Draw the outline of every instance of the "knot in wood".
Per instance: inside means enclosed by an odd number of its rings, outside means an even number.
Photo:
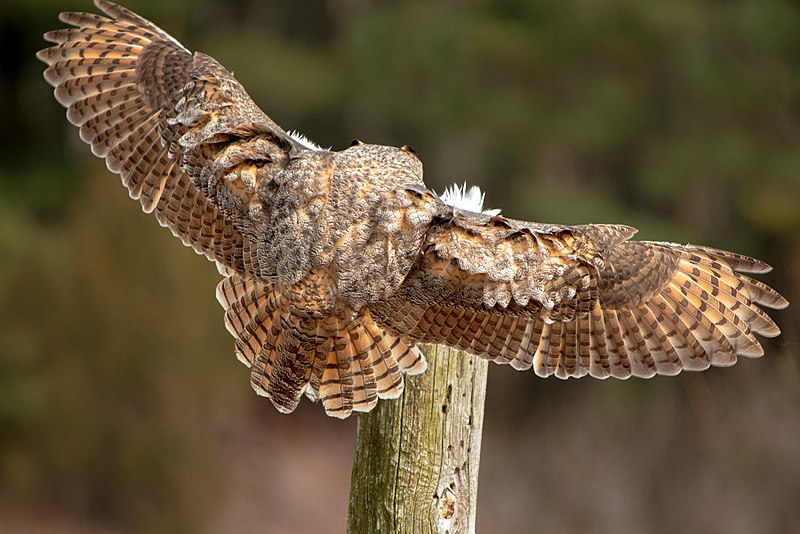
[[[456,507],[456,496],[449,488],[445,488],[441,497],[439,498],[438,507],[440,518],[444,520],[450,520],[455,515]]]

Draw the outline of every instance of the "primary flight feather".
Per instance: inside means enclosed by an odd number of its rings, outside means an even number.
[[[789,303],[770,287],[739,273],[766,273],[770,267],[756,259],[706,247],[630,240],[636,229],[620,225],[558,226],[519,221],[503,217],[494,210],[482,212],[480,192],[456,188],[440,198],[423,184],[421,162],[411,149],[356,143],[340,152],[321,149],[303,137],[285,132],[257,107],[231,73],[206,54],[192,53],[153,23],[112,2],[94,0],[105,16],[86,13],[62,13],[60,19],[73,28],[48,32],[44,37],[55,45],[36,54],[48,67],[44,74],[83,140],[120,176],[130,195],[186,244],[215,262],[225,277],[216,290],[240,360],[251,369],[251,385],[283,412],[293,412],[303,394],[321,401],[328,415],[340,417],[372,409],[379,398],[396,398],[403,390],[403,373],[422,373],[427,365],[415,343],[441,343],[542,376],[646,377],[734,364],[738,356],[757,357],[764,352],[755,334],[772,338],[781,332],[760,307],[783,308]]]

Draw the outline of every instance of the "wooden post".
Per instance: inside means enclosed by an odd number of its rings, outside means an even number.
[[[475,531],[477,489],[487,370],[487,361],[460,351],[441,346],[423,345],[422,350],[428,360],[428,370],[420,376],[405,377],[405,391],[398,400],[381,400],[372,412],[359,415],[355,456],[352,475],[348,521],[348,531],[353,534],[370,533],[469,533]]]

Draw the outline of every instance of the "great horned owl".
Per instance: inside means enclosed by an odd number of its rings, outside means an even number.
[[[187,245],[214,261],[225,278],[216,289],[239,359],[251,369],[251,385],[283,412],[293,412],[303,394],[321,400],[327,414],[338,417],[372,409],[379,398],[396,398],[403,390],[403,373],[422,373],[427,365],[415,343],[441,343],[542,376],[646,377],[734,364],[738,356],[759,357],[764,351],[754,335],[778,336],[777,325],[758,307],[783,308],[789,303],[768,286],[735,272],[765,273],[768,265],[741,255],[705,247],[630,240],[636,229],[620,225],[558,226],[519,221],[481,210],[479,203],[459,205],[469,191],[452,191],[441,199],[423,184],[421,162],[411,149],[359,143],[339,152],[321,149],[301,137],[284,131],[257,107],[231,73],[208,55],[190,52],[156,25],[109,1],[94,0],[107,17],[84,13],[63,13],[60,19],[74,28],[49,32],[44,37],[56,45],[39,52],[37,57],[49,65],[44,74],[83,140],[122,180],[131,195]]]

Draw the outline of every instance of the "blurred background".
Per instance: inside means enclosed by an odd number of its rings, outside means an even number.
[[[787,311],[771,313],[785,333],[765,343],[766,357],[699,374],[622,382],[542,380],[507,368],[491,368],[481,468],[478,532],[788,532],[800,522],[800,372],[798,368],[800,281],[800,5],[794,0],[640,2],[636,0],[293,1],[129,0],[126,5],[169,31],[191,49],[206,51],[234,71],[258,104],[286,129],[297,129],[325,147],[345,148],[354,137],[376,143],[413,146],[425,163],[427,183],[436,190],[465,179],[486,189],[486,204],[516,218],[559,223],[617,222],[637,226],[641,238],[706,244],[757,256],[774,265],[774,272],[761,278],[796,303]],[[0,5],[0,489],[0,523],[11,532],[197,531],[202,532],[343,532],[356,420],[334,421],[305,400],[293,416],[282,416],[250,390],[248,371],[237,361],[214,294],[217,270],[156,225],[78,138],[40,75],[44,67],[33,58],[44,31],[60,27],[59,10],[95,10],[88,0],[1,0]]]

